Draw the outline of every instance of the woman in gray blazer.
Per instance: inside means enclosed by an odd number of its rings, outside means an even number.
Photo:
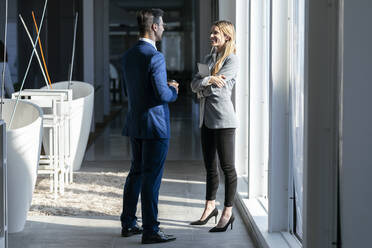
[[[203,225],[207,223],[210,218],[215,217],[215,222],[217,219],[218,211],[215,205],[216,194],[219,183],[219,179],[217,165],[217,153],[222,170],[225,176],[225,195],[224,208],[220,219],[217,225],[209,231],[212,232],[222,232],[226,230],[230,224],[233,228],[234,217],[232,213],[232,208],[237,186],[237,177],[235,167],[234,147],[235,145],[235,130],[237,126],[236,116],[233,104],[231,100],[231,94],[236,81],[238,63],[235,45],[235,32],[233,24],[227,21],[216,21],[211,28],[210,38],[212,49],[211,53],[205,57],[204,63],[209,67],[209,75],[202,75],[203,73],[199,71],[195,76],[191,84],[192,91],[195,92],[200,100],[200,117],[201,139],[204,162],[207,174],[206,179],[206,200],[204,212],[199,220],[189,223],[192,225]]]

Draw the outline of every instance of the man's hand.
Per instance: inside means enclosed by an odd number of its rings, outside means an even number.
[[[207,83],[212,84],[213,84],[220,88],[225,87],[223,86],[227,83],[223,80],[227,78],[223,75],[218,75],[216,76],[211,76],[209,82]]]
[[[179,87],[178,89],[179,83],[178,83],[174,80],[172,80],[168,82],[168,86],[173,87],[176,89],[177,95],[178,93]]]

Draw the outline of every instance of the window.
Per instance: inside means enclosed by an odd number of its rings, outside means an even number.
[[[247,126],[238,125],[248,129],[247,169],[248,191],[248,197],[242,200],[247,211],[247,215],[258,237],[259,242],[268,247],[299,247],[300,243],[288,231],[293,230],[301,240],[302,234],[302,175],[303,153],[303,103],[304,39],[303,35],[304,23],[304,0],[281,1],[261,0],[237,1],[237,37],[238,47],[247,46],[249,51],[238,54],[241,61],[249,60],[239,74],[243,74],[238,82],[248,82],[248,109],[245,113],[237,112],[240,120],[247,115]],[[237,102],[241,101],[240,89],[237,87]],[[247,19],[241,18],[245,13],[249,13]],[[241,149],[236,156],[242,158]],[[243,30],[247,32],[245,36],[239,33]],[[237,147],[241,147],[242,143],[237,142]]]
[[[250,36],[250,73],[249,77],[250,87],[250,112],[249,130],[250,135],[249,140],[249,198],[261,198],[263,206],[267,206],[268,184],[268,139],[269,97],[268,93],[270,68],[270,31],[269,0],[259,0],[255,1],[251,1]]]
[[[290,28],[290,91],[290,139],[290,160],[291,164],[290,181],[294,183],[289,187],[293,187],[292,193],[293,192],[289,205],[291,217],[290,229],[296,234],[299,239],[302,239],[302,234],[303,193],[303,152],[304,130],[304,29],[305,25],[304,12],[304,0],[292,0],[290,13],[291,17]]]

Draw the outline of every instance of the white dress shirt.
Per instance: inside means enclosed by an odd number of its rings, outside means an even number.
[[[156,46],[155,41],[154,41],[150,39],[141,37],[140,39],[139,37],[139,40],[144,41],[149,43],[157,50]]]

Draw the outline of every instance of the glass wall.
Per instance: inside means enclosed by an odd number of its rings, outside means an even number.
[[[246,2],[237,0],[237,27],[238,47],[247,46],[248,52],[238,54],[246,72],[238,71],[243,75],[238,83],[248,82],[248,94],[249,98],[245,113],[239,112],[239,119],[244,119],[247,114],[248,125],[242,126],[248,129],[247,169],[248,197],[243,201],[248,211],[248,216],[252,222],[256,222],[256,227],[262,234],[262,239],[270,240],[269,236],[276,236],[271,241],[267,241],[268,247],[280,247],[278,240],[282,237],[282,245],[294,244],[300,246],[303,234],[302,226],[303,204],[303,175],[304,109],[304,30],[305,0],[278,1],[270,0],[251,0]],[[237,88],[237,102],[243,102],[243,97]],[[243,12],[249,14],[246,21],[243,17]],[[236,146],[242,146],[243,142],[238,142]],[[294,241],[287,241],[290,235]],[[246,32],[246,36],[239,33]],[[242,157],[241,153],[236,157]]]
[[[269,116],[268,107],[269,102],[268,95],[270,59],[269,47],[270,41],[269,24],[270,0],[251,0],[250,37],[250,55],[249,60],[250,70],[249,80],[250,84],[249,135],[249,198],[256,197],[261,199],[263,204],[266,206],[268,178],[267,176],[268,170],[268,120]]]
[[[303,235],[302,228],[303,223],[302,219],[303,209],[303,155],[304,133],[304,29],[305,25],[304,21],[304,0],[292,0],[290,33],[290,115],[290,135],[291,139],[290,146],[291,176],[290,181],[293,182],[293,199],[290,203],[294,209],[293,214],[293,231],[301,240]]]

